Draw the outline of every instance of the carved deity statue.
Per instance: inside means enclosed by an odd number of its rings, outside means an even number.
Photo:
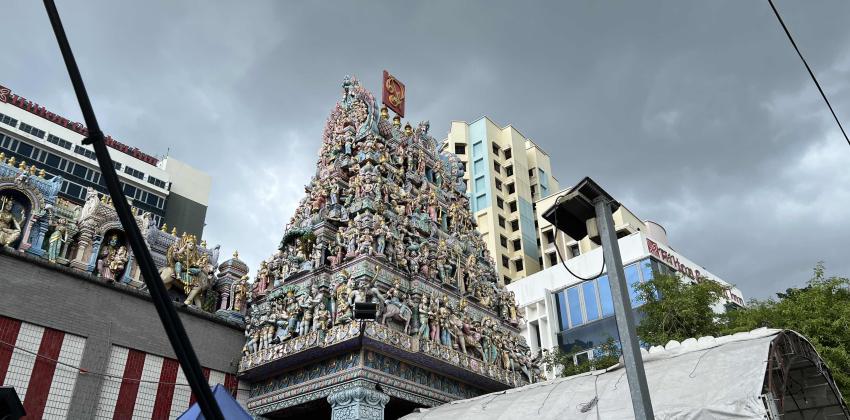
[[[21,236],[24,215],[22,211],[20,218],[16,218],[13,212],[13,205],[14,201],[9,197],[4,196],[0,196],[0,245],[8,247]]]
[[[59,218],[55,227],[48,240],[48,249],[47,256],[49,261],[55,263],[60,256],[60,253],[63,246],[67,241],[67,228],[65,219]]]
[[[98,255],[96,267],[98,276],[110,281],[115,281],[117,277],[121,274],[128,259],[126,247],[119,245],[118,236],[113,234],[108,240],[101,245]],[[121,248],[124,248],[122,252]]]

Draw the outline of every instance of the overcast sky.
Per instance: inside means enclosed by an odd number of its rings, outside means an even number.
[[[268,1],[56,1],[102,127],[115,138],[156,155],[170,154],[213,175],[205,239],[221,245],[225,258],[236,248],[252,269],[275,250],[283,229],[314,170],[324,122],[339,94],[339,83],[345,74],[357,75],[366,87],[379,95],[381,70],[387,69],[408,85],[407,113],[412,122],[429,118],[434,136],[444,137],[452,120],[472,121],[485,114],[501,125],[512,124],[551,154],[555,175],[564,187],[591,175],[637,215],[665,225],[672,247],[717,275],[739,286],[747,297],[765,297],[787,287],[802,285],[820,259],[831,273],[850,275],[850,169],[850,150],[765,1],[700,1],[635,2],[581,1],[526,2],[464,1],[323,3]],[[4,1],[0,83],[60,114],[82,120],[41,1],[9,0]],[[850,126],[850,3],[843,0],[800,2],[777,0],[779,9],[845,125]]]

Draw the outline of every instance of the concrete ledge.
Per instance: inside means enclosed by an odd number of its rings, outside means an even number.
[[[79,280],[106,288],[128,295],[151,302],[151,307],[155,309],[152,304],[152,300],[150,296],[147,292],[120,282],[108,282],[89,273],[78,270],[70,267],[52,263],[45,259],[19,251],[10,249],[0,246],[0,256],[6,256],[25,261],[43,268],[61,273]],[[172,302],[178,312],[184,313],[226,326],[237,330],[241,332],[244,329],[239,324],[216,316],[210,313],[191,306],[185,306],[176,302]],[[0,267],[4,266],[0,263]]]

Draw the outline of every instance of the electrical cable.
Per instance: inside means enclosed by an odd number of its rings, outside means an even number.
[[[589,281],[599,277],[605,272],[605,259],[603,254],[602,264],[600,272],[596,275],[588,278],[585,278],[576,274],[566,265],[565,260],[562,256],[557,242],[557,236],[554,241],[554,245],[557,254],[563,266],[567,271],[571,275],[576,278],[583,281]],[[558,213],[557,209],[554,213],[554,223],[556,231],[558,227],[557,216]],[[557,206],[562,198],[566,196],[566,193],[556,198],[554,206]]]
[[[845,131],[832,106],[820,85],[812,70],[798,47],[791,34],[780,15],[772,0],[767,0],[788,38],[798,55],[805,67],[831,113],[835,121],[849,146],[850,144],[850,139]]]

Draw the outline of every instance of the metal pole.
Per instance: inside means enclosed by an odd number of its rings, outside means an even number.
[[[621,345],[634,413],[637,420],[653,420],[654,416],[642,358],[636,332],[635,323],[629,296],[611,209],[610,202],[603,197],[599,197],[593,201],[595,209],[597,224],[602,244],[604,259],[608,264],[608,270],[609,282],[614,303],[615,316]]]
[[[100,129],[56,7],[53,0],[43,0],[85,120],[89,135],[83,142],[93,146],[103,178],[118,216],[160,319],[189,384],[197,399],[200,409],[207,420],[225,420],[214,398],[186,332],[161,280],[154,262],[124,195],[105,142],[103,133]]]

